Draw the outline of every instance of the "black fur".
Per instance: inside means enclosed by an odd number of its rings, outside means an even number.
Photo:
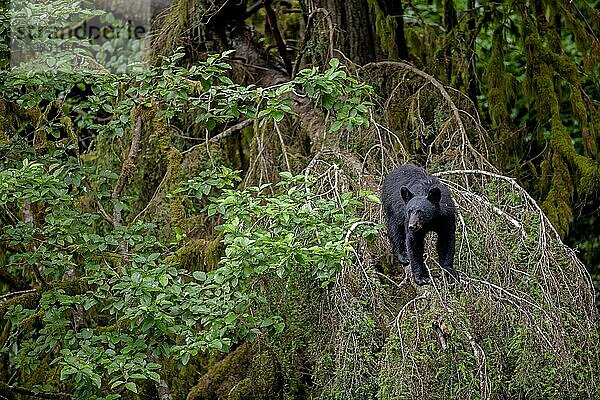
[[[424,263],[424,239],[427,232],[434,231],[437,235],[437,251],[441,267],[451,275],[454,279],[458,280],[458,275],[453,266],[455,247],[456,209],[449,190],[439,179],[417,166],[410,164],[405,164],[394,169],[387,177],[382,188],[382,202],[388,225],[388,233],[396,258],[403,264],[410,264],[415,282],[419,285],[424,285],[430,282],[429,274]]]

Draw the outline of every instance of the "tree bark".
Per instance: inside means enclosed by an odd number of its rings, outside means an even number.
[[[345,57],[355,63],[362,65],[377,60],[379,55],[378,46],[375,39],[374,23],[366,0],[302,0],[303,8],[307,10],[309,14],[320,8],[322,8],[330,12],[335,31],[333,47],[341,51]]]

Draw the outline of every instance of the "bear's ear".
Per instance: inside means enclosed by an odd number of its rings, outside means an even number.
[[[441,198],[441,191],[439,187],[435,186],[431,188],[430,189],[427,196],[428,200],[434,203],[439,203],[439,202]]]
[[[412,199],[414,195],[413,194],[407,187],[403,186],[401,188],[401,194],[402,198],[406,204],[410,199]]]

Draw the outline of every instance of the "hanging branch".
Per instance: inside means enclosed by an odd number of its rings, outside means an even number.
[[[285,43],[282,37],[277,24],[276,15],[272,7],[272,0],[264,0],[264,6],[266,13],[268,23],[277,45],[278,51],[280,55],[283,60],[288,75],[292,76],[292,65],[287,52],[287,48]]]
[[[142,117],[136,113],[134,108],[132,111],[132,118],[134,121],[134,127],[130,149],[127,157],[123,163],[120,175],[115,186],[112,195],[113,203],[113,216],[112,221],[115,228],[122,225],[122,219],[121,208],[117,205],[120,201],[121,195],[127,181],[131,175],[135,166],[134,161],[136,156],[139,151],[140,142],[142,127]],[[119,247],[121,255],[125,255],[127,252],[127,243],[123,240],[121,240]]]

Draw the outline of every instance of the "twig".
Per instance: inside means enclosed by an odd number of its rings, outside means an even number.
[[[406,303],[401,309],[398,313],[395,319],[395,324],[397,328],[398,336],[401,337],[402,333],[400,327],[400,321],[403,314],[408,307],[414,303],[415,303],[420,300],[426,300],[429,298],[430,294],[428,291],[424,291],[422,294],[414,298]]]
[[[258,0],[258,1],[248,8],[247,7],[246,12],[244,16],[244,19],[246,19],[253,15],[257,12],[263,7],[262,0]]]
[[[471,346],[474,355],[478,362],[478,372],[480,383],[480,388],[482,399],[489,399],[490,384],[488,375],[487,374],[486,356],[484,351],[482,347],[478,344],[472,336],[467,330],[463,330],[464,333]]]
[[[280,130],[276,121],[274,121],[274,126],[278,136],[280,142],[282,153],[283,154],[286,165],[287,171],[291,171],[291,167],[288,158],[288,156],[286,148],[281,131]]]
[[[166,171],[161,181],[157,187],[156,188],[152,197],[148,202],[144,208],[144,209],[139,212],[132,220],[132,224],[136,222],[138,218],[147,212],[147,211],[154,202],[158,196],[163,185],[166,181],[168,176],[169,176],[169,171]]]
[[[46,282],[43,276],[44,272],[44,266],[38,263],[31,266],[31,270],[41,286],[44,287],[46,286]],[[23,218],[24,222],[29,223],[35,226],[35,222],[31,208],[31,204],[29,201],[25,201],[22,208]],[[34,240],[31,245],[33,252],[37,252],[37,247]]]
[[[112,217],[106,212],[99,199],[95,199],[96,204],[98,208],[98,213],[109,223],[114,226],[114,223]],[[93,186],[89,180],[88,177],[84,177],[83,182],[92,190]]]
[[[97,198],[96,200],[96,204],[98,207],[98,211],[101,216],[109,223],[114,226],[114,222],[112,217],[106,212],[101,203]]]
[[[432,175],[438,176],[458,174],[478,174],[487,176],[499,179],[506,181],[512,185],[515,189],[524,196],[527,200],[536,210],[542,217],[540,222],[543,226],[547,223],[550,227],[555,237],[558,241],[562,242],[560,236],[556,230],[549,221],[545,218],[545,214],[537,204],[537,203],[516,181],[514,178],[509,177],[505,176],[495,173],[483,170],[477,170],[465,169],[463,170],[452,170],[435,173]]]
[[[447,350],[447,345],[446,334],[443,330],[442,327],[444,322],[440,319],[438,321],[434,321],[432,325],[433,325],[433,329],[437,336],[441,347],[444,352]]]
[[[500,216],[504,218],[519,230],[523,239],[527,239],[528,236],[521,223],[513,217],[482,197],[474,193],[466,191],[461,192],[462,197],[469,197],[473,198],[486,206],[495,213]],[[444,183],[449,186],[461,188],[461,186],[453,183],[454,182],[443,179]]]
[[[240,130],[254,122],[255,121],[251,119],[247,119],[236,124],[228,128],[222,132],[218,134],[213,137],[209,138],[204,141],[193,146],[186,150],[182,151],[182,155],[189,153],[193,151],[198,147],[203,146],[212,141],[216,141],[226,137]]]
[[[356,221],[358,222],[354,222],[348,230],[345,237],[344,244],[348,244],[350,236],[351,236],[358,226],[363,225],[376,225],[376,223],[371,221]]]
[[[446,89],[437,79],[425,72],[407,63],[399,61],[381,61],[379,62],[366,64],[363,68],[367,68],[371,66],[386,65],[398,66],[408,70],[415,74],[420,76],[436,87],[442,96],[447,102],[459,127],[460,132],[466,137],[466,130],[462,121],[459,110]]]

